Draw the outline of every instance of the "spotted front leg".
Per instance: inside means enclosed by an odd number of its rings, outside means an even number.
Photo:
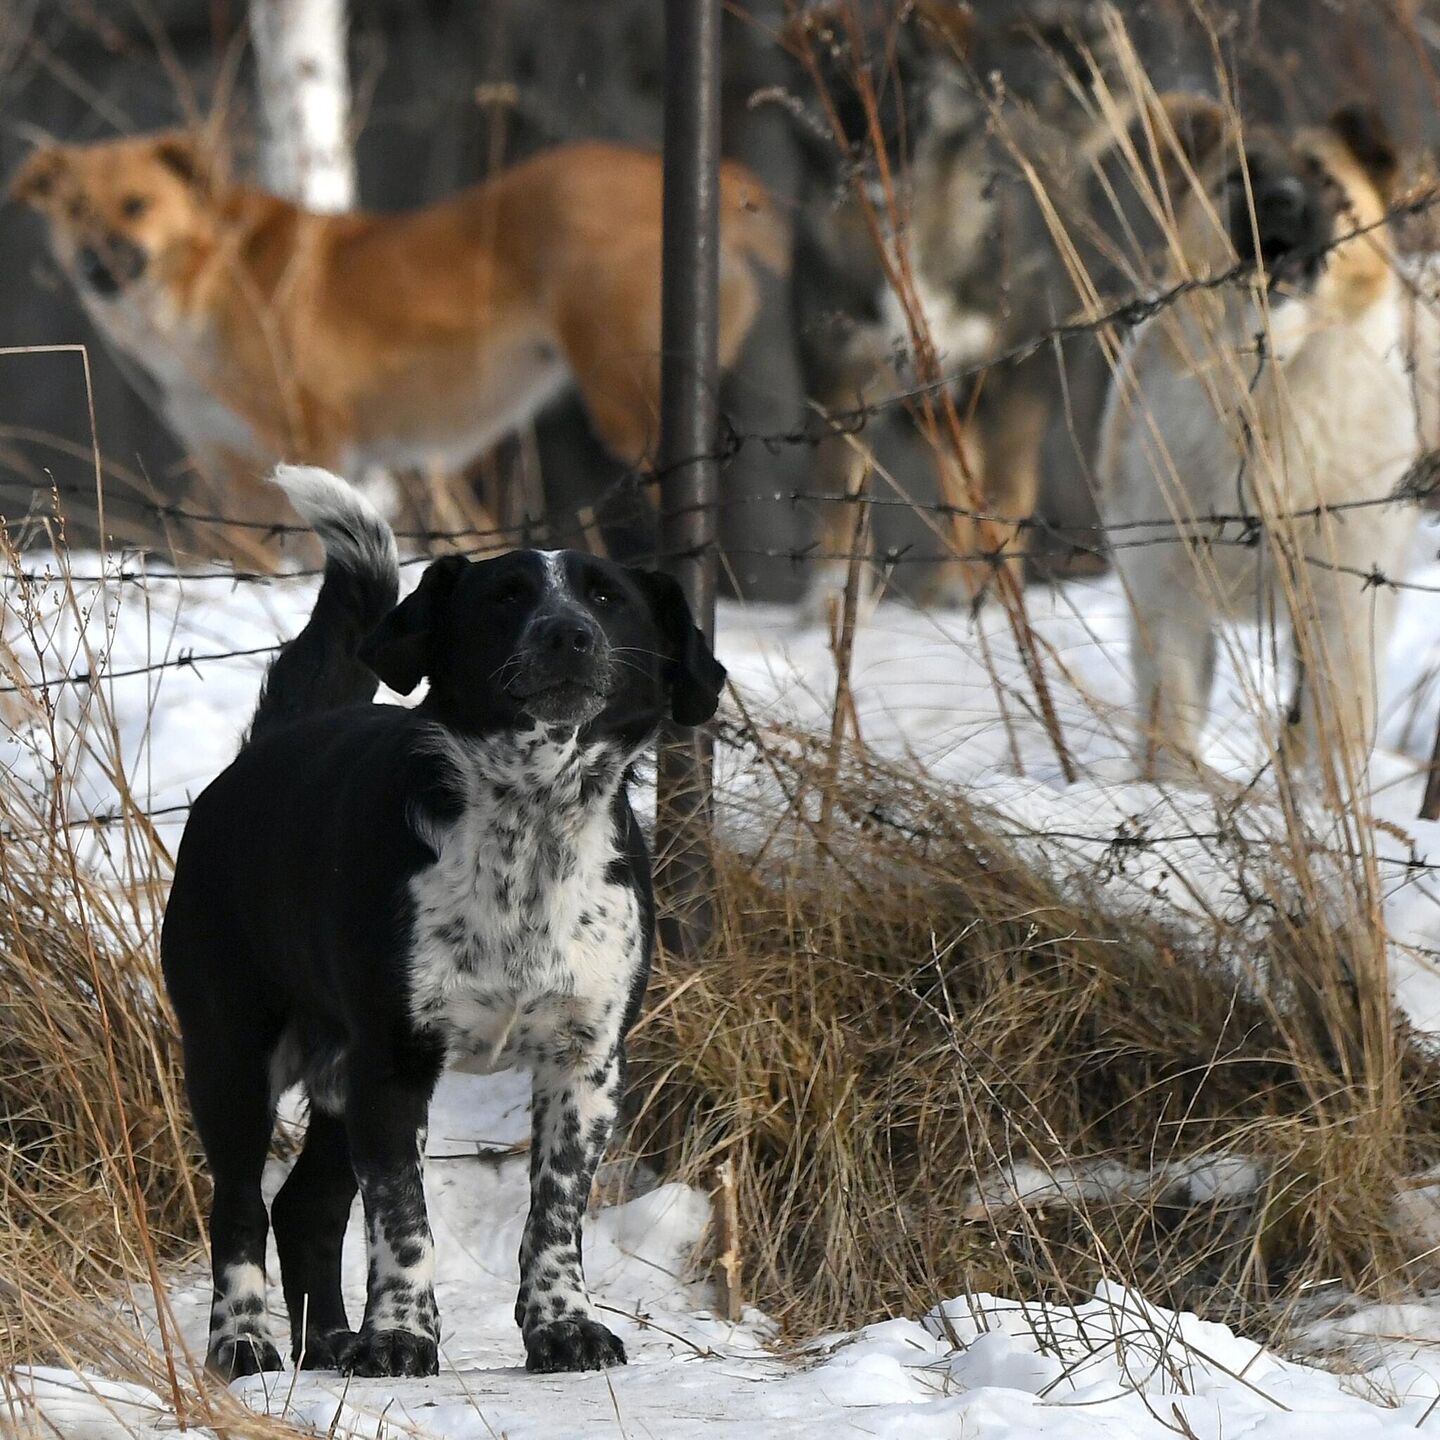
[[[265,1274],[262,1267],[252,1261],[241,1260],[231,1264],[217,1264],[211,1313],[207,1358],[208,1367],[227,1379],[281,1368],[281,1360],[269,1332],[266,1310]]]
[[[626,1363],[622,1342],[597,1319],[585,1288],[582,1269],[581,1226],[595,1171],[606,1150],[618,1112],[622,1067],[618,1048],[603,1058],[572,1066],[547,1062],[535,1068],[532,1110],[531,1206],[520,1250],[521,1283],[515,1313],[525,1342],[528,1370],[544,1372],[591,1370]]]
[[[365,1214],[368,1263],[366,1310],[360,1332],[339,1347],[336,1358],[340,1371],[365,1376],[431,1375],[438,1372],[439,1317],[434,1294],[434,1250],[423,1193],[423,1162],[429,1094],[391,1083],[359,1090],[352,1085],[347,1107],[347,1126]]]

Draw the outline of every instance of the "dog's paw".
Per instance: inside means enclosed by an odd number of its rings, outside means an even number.
[[[548,1373],[595,1370],[626,1364],[625,1348],[619,1338],[603,1325],[590,1319],[555,1321],[531,1330],[524,1337],[527,1355],[526,1369],[535,1373]]]
[[[207,1354],[206,1367],[223,1380],[228,1381],[262,1372],[279,1371],[284,1367],[276,1346],[267,1337],[251,1334],[226,1337],[212,1343]]]
[[[438,1374],[438,1348],[435,1339],[402,1330],[363,1330],[336,1348],[335,1366],[341,1373],[364,1377],[432,1376]]]
[[[356,1332],[346,1329],[338,1329],[328,1332],[307,1331],[302,1347],[292,1349],[292,1357],[297,1367],[303,1370],[335,1370],[340,1368],[339,1356],[358,1339]]]

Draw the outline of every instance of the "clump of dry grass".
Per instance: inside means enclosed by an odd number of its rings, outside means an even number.
[[[168,859],[144,816],[128,804],[123,784],[116,789],[123,804],[109,843],[123,879],[101,877],[82,857],[85,828],[72,823],[70,796],[78,758],[105,754],[117,732],[100,687],[83,703],[79,724],[62,723],[50,695],[29,685],[32,670],[9,644],[36,658],[52,643],[46,627],[58,610],[85,633],[86,606],[61,576],[44,594],[18,579],[7,591],[0,673],[6,683],[5,725],[29,759],[30,782],[9,774],[0,790],[0,1170],[7,1223],[0,1225],[0,1365],[52,1356],[83,1332],[102,1350],[92,1305],[135,1282],[159,1288],[161,1262],[193,1252],[198,1238],[197,1150],[185,1110],[176,1031],[164,1007],[155,938]]]
[[[1369,1076],[1350,1069],[1362,1023],[1351,990],[1315,979],[1346,966],[1344,930],[1292,909],[1248,960],[1222,927],[1184,932],[1108,904],[1101,885],[1058,880],[998,839],[995,822],[934,781],[866,760],[840,773],[827,830],[805,819],[804,793],[832,777],[830,754],[780,736],[766,755],[800,803],[759,852],[722,854],[717,871],[719,932],[700,966],[662,958],[633,1052],[640,1106],[635,1133],[641,1147],[701,1183],[728,1157],[737,1171],[748,1295],[797,1335],[924,1308],[964,1289],[1073,1299],[1103,1275],[1139,1285],[1150,1300],[1265,1329],[1319,1281],[1373,1294],[1417,1279],[1417,1240],[1394,1217],[1403,1176],[1440,1158],[1440,1062],[1414,1040],[1396,1040],[1395,1106],[1379,1104]],[[1210,1185],[1240,1172],[1252,1183]]]
[[[35,1358],[37,1349],[71,1332],[74,1298],[149,1277],[156,1261],[192,1250],[197,1237],[193,1142],[184,1113],[176,1039],[158,1001],[159,975],[150,937],[138,937],[100,885],[75,866],[64,837],[14,829],[0,851],[0,1182],[11,1223],[0,1227],[0,1324],[0,1361]],[[14,828],[16,816],[5,806],[0,824]]]

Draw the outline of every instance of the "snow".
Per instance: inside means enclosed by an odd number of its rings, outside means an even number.
[[[1080,776],[1066,785],[1004,617],[997,610],[921,612],[893,602],[872,610],[857,636],[851,678],[862,736],[877,753],[912,760],[955,788],[1030,855],[1084,886],[1104,885],[1108,903],[1225,920],[1243,930],[1268,918],[1252,897],[1278,879],[1265,871],[1269,841],[1284,834],[1261,719],[1279,712],[1289,684],[1253,626],[1226,631],[1203,758],[1221,784],[1210,794],[1134,781],[1124,604],[1114,577],[1027,591],[1029,613],[1046,657],[1062,731]],[[82,758],[69,812],[76,817],[115,810],[114,770],[126,773],[139,803],[157,811],[158,834],[173,848],[183,825],[183,806],[232,756],[269,655],[206,659],[270,646],[302,625],[315,592],[308,581],[242,586],[214,579],[76,587],[90,608],[83,627],[63,605],[58,584],[41,590],[43,661],[12,622],[5,627],[30,675],[129,670],[194,655],[195,664],[83,686],[52,686],[60,720],[92,745],[101,698],[114,716],[116,749]],[[1440,870],[1440,826],[1415,819],[1440,708],[1440,594],[1419,587],[1403,591],[1383,692],[1381,741],[1371,764],[1374,847],[1384,893],[1396,999],[1422,1029],[1440,1014]],[[798,627],[789,609],[730,603],[720,607],[718,648],[753,718],[827,727],[836,680],[824,630]],[[743,827],[756,806],[774,807],[773,784],[745,753],[722,750],[718,783],[722,823]],[[17,736],[0,726],[0,766],[46,797],[52,778],[47,736]],[[1350,817],[1325,814],[1316,802],[1307,815],[1317,848],[1311,864],[1340,877],[1353,869]],[[1440,588],[1435,528],[1421,530],[1410,582]],[[76,573],[95,574],[99,561],[78,558]],[[419,565],[404,570],[407,584],[418,579]],[[89,848],[101,860],[103,833]]]
[[[624,1370],[559,1378],[526,1376],[511,1312],[526,1188],[527,1083],[522,1075],[446,1077],[432,1121],[427,1182],[437,1246],[444,1372],[433,1381],[343,1381],[327,1373],[254,1377],[232,1387],[253,1408],[335,1436],[531,1437],[694,1436],[1115,1437],[1327,1437],[1440,1427],[1440,1303],[1381,1308],[1314,1325],[1300,1338],[1317,1364],[1288,1361],[1219,1326],[1154,1308],[1114,1283],[1076,1307],[984,1295],[953,1297],[926,1317],[894,1318],[784,1357],[770,1349],[771,1325],[753,1309],[736,1325],[718,1318],[705,1275],[709,1199],[692,1188],[609,1172],[585,1237],[588,1279],[632,1356]],[[1123,903],[1246,922],[1238,866],[1255,866],[1278,822],[1257,709],[1278,705],[1286,687],[1254,630],[1236,629],[1225,646],[1204,759],[1235,787],[1229,799],[1140,784],[1131,777],[1124,604],[1112,578],[1029,591],[1030,614],[1047,655],[1061,724],[1080,776],[1066,786],[1002,615],[917,611],[887,602],[868,615],[856,642],[852,682],[863,738],[878,752],[928,767],[1038,859]],[[71,819],[115,809],[118,770],[173,850],[187,800],[229,760],[251,709],[266,655],[205,660],[144,675],[51,688],[62,747],[70,748],[77,779],[67,800]],[[1440,910],[1431,863],[1440,862],[1440,827],[1415,820],[1440,702],[1440,595],[1406,591],[1386,676],[1383,736],[1372,766],[1372,795],[1397,998],[1419,1028],[1440,1032]],[[84,620],[63,603],[58,584],[38,590],[30,634],[12,609],[4,634],[31,679],[267,647],[300,627],[314,594],[302,579],[260,586],[154,578],[146,586],[77,584]],[[718,646],[752,717],[815,724],[828,716],[836,680],[826,637],[777,607],[722,605]],[[13,1374],[4,1393],[15,1432],[92,1438],[174,1433],[169,1404],[146,1389],[50,1369]],[[974,1205],[1185,1184],[1195,1194],[1240,1194],[1255,1182],[1243,1159],[1218,1153],[1147,1175],[1114,1166],[986,1177],[969,1196]],[[771,794],[743,752],[723,749],[718,768],[722,822],[738,828]],[[52,778],[46,734],[23,730],[0,737],[0,760],[13,786],[43,797]],[[177,1276],[171,1303],[192,1354],[201,1354],[209,1290],[200,1274]],[[105,830],[79,829],[88,861],[123,875],[126,859]],[[349,1304],[358,1315],[364,1272],[358,1229],[352,1227],[346,1260]],[[1434,530],[1424,530],[1411,579],[1440,586]],[[1320,846],[1345,847],[1344,827],[1314,804],[1311,822]],[[1401,1200],[1440,1213],[1440,1177]],[[95,573],[101,560],[75,558],[76,573]],[[1143,846],[1115,847],[1116,835],[1145,837]]]
[[[56,1367],[26,1367],[0,1380],[0,1435],[14,1432],[20,1436],[63,1436],[67,1440],[121,1440],[130,1435],[156,1433],[156,1426],[164,1426],[170,1407],[157,1394],[139,1385],[111,1381]]]
[[[1042,1168],[1028,1163],[1011,1164],[983,1177],[968,1193],[963,1211],[968,1217],[981,1218],[995,1210],[1018,1205],[1032,1210],[1050,1204],[1150,1195],[1193,1208],[1223,1200],[1239,1199],[1254,1193],[1263,1182],[1264,1172],[1256,1163],[1241,1156],[1220,1153],[1195,1155],[1160,1163],[1144,1171],[1114,1161],[1104,1160]]]
[[[1102,1282],[1091,1300],[1073,1307],[978,1294],[952,1298],[917,1320],[897,1318],[817,1341],[796,1357],[783,1358],[766,1348],[772,1327],[753,1309],[736,1325],[716,1317],[696,1256],[707,1244],[708,1200],[686,1185],[666,1184],[597,1211],[586,1225],[587,1268],[593,1292],[629,1350],[630,1364],[612,1372],[540,1377],[525,1374],[511,1311],[518,1277],[515,1258],[527,1200],[525,1142],[528,1081],[516,1073],[488,1077],[447,1075],[436,1098],[427,1162],[427,1192],[436,1240],[443,1373],[431,1380],[349,1380],[318,1371],[248,1377],[230,1388],[254,1410],[316,1434],[383,1440],[430,1436],[435,1440],[588,1440],[595,1436],[740,1437],[830,1440],[838,1434],[925,1440],[931,1437],[1135,1437],[1144,1440],[1189,1433],[1201,1440],[1300,1440],[1413,1430],[1427,1419],[1440,1393],[1440,1359],[1419,1339],[1406,1349],[1373,1337],[1436,1332],[1440,1314],[1431,1306],[1388,1307],[1315,1329],[1317,1347],[1369,1340],[1366,1369],[1344,1375],[1286,1360],[1221,1326],[1154,1307],[1121,1285]],[[16,1433],[94,1440],[175,1433],[169,1405],[151,1390],[56,1369],[29,1369],[10,1376],[5,1394]],[[169,1299],[190,1354],[203,1354],[209,1293],[203,1275],[179,1277]],[[346,1240],[346,1293],[353,1316],[363,1302],[364,1260],[358,1217]],[[265,1188],[272,1195],[287,1167],[273,1161]],[[277,1287],[272,1285],[273,1324],[285,1334]]]

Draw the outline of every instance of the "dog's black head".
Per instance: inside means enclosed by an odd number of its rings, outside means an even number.
[[[704,723],[715,711],[726,674],[697,627],[679,585],[668,576],[623,566],[580,552],[526,550],[475,563],[453,555],[431,563],[415,592],[397,606],[361,646],[360,657],[391,689],[407,694],[428,676],[431,686],[425,707],[452,728],[471,734],[492,733],[531,721],[628,737],[639,743],[667,716],[686,726]]]
[[[1319,156],[1268,132],[1256,132],[1225,177],[1229,232],[1239,260],[1262,269],[1272,283],[1301,288],[1313,288],[1327,250],[1333,243],[1345,194]]]

